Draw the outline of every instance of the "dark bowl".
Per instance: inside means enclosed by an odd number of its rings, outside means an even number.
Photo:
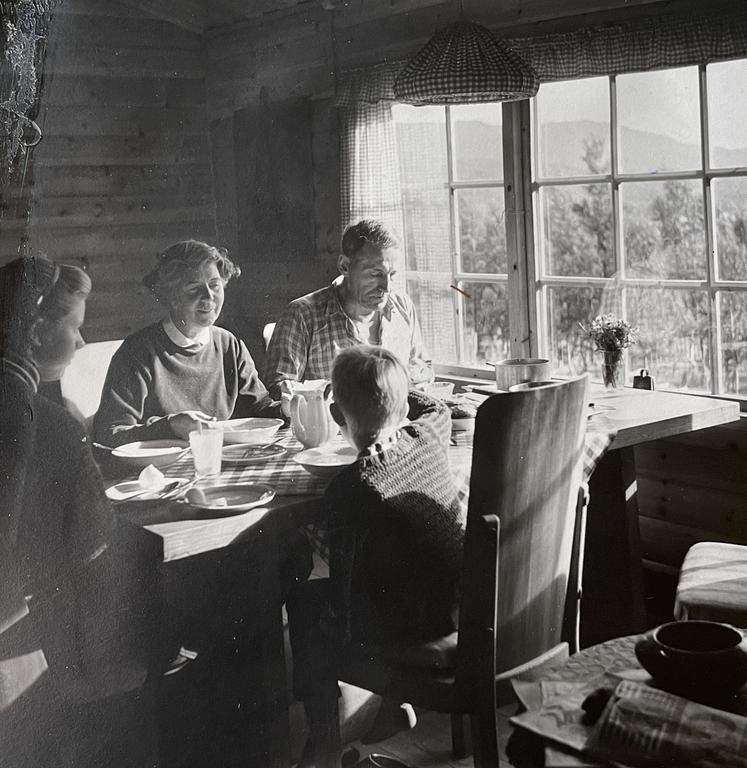
[[[733,696],[747,681],[747,639],[741,631],[730,625],[716,622],[692,620],[667,623],[651,631],[636,644],[635,650],[638,660],[662,688],[703,701],[715,701],[725,696]]]

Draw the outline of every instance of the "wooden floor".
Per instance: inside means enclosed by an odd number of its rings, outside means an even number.
[[[401,732],[387,740],[373,745],[363,745],[356,739],[351,741],[347,739],[345,749],[357,748],[361,758],[370,753],[379,753],[396,758],[411,768],[471,768],[474,764],[471,756],[463,759],[454,759],[451,754],[450,719],[448,715],[430,712],[418,712],[417,725],[411,730]],[[303,722],[303,713],[299,704],[294,702],[291,707],[292,743],[292,752],[294,763],[300,756],[306,734]],[[501,766],[511,766],[505,754],[506,743],[512,731],[508,718],[511,713],[503,709],[498,717]],[[364,709],[368,695],[361,691],[345,687],[343,693],[348,707],[352,698],[357,697]],[[354,728],[359,732],[364,731],[370,724],[376,704],[375,700],[369,700],[369,716],[360,717]]]
[[[363,745],[353,737],[366,731],[370,724],[377,705],[376,698],[365,692],[345,686],[343,693],[346,708],[351,712],[358,708],[357,718],[348,729],[346,749],[356,748],[362,757],[372,752],[381,753],[398,759],[411,768],[473,768],[472,756],[459,760],[451,757],[450,720],[448,715],[429,712],[418,712],[418,724],[410,731],[402,732],[383,742],[373,745]],[[676,581],[670,575],[645,572],[645,585],[647,626],[652,627],[672,619],[673,594]],[[512,763],[506,756],[506,745],[513,731],[508,719],[514,711],[509,707],[500,711],[498,720],[500,756],[501,766],[522,765],[522,754],[512,753]],[[294,701],[291,706],[292,754],[294,761],[299,759],[306,736],[302,706]],[[290,647],[287,656],[290,660]]]

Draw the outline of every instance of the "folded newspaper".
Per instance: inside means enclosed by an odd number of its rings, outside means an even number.
[[[743,768],[747,763],[747,717],[707,707],[638,682],[604,674],[584,681],[541,681],[528,698],[539,699],[540,707],[514,717],[511,722],[551,741],[561,748],[546,752],[547,766],[597,765],[596,760],[608,761],[616,765],[648,768],[665,765],[681,768]],[[584,701],[599,688],[613,692],[596,723],[584,709]]]

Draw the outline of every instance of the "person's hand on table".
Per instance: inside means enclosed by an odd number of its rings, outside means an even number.
[[[181,439],[188,440],[190,432],[203,428],[215,428],[215,417],[206,414],[200,411],[185,411],[170,415],[167,418],[170,426],[176,437]]]

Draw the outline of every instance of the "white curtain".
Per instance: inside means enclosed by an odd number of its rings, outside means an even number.
[[[383,96],[389,91],[399,68],[393,69],[386,65],[381,67],[373,67],[349,77],[337,97],[337,104],[341,109],[341,223],[343,228],[364,218],[378,219],[391,231],[402,237],[403,214],[395,129],[392,117],[392,100]]]

